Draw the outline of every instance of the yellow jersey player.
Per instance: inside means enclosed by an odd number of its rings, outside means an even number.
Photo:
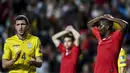
[[[124,50],[122,49],[124,48],[121,48],[118,59],[118,73],[126,73],[126,55]]]
[[[7,39],[4,45],[4,53],[2,59],[2,64],[3,68],[7,68],[9,69],[9,73],[36,73],[36,67],[41,67],[42,63],[41,55],[42,56],[40,49],[40,40],[38,39],[39,38],[28,33],[29,25],[30,27],[29,22],[27,17],[23,15],[20,15],[15,18],[15,22],[14,27],[16,31],[16,35],[13,36]]]

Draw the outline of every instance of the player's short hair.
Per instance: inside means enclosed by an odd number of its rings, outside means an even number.
[[[16,21],[19,20],[24,20],[25,21],[27,25],[29,25],[29,21],[27,17],[24,15],[18,15],[15,19],[15,23],[16,25]]]
[[[63,38],[67,38],[66,37],[68,38],[71,38],[72,41],[76,40],[75,39],[72,33],[71,32],[65,35],[64,36]]]

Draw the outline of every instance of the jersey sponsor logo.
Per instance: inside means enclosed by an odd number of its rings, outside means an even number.
[[[28,47],[29,49],[32,48],[32,43],[28,43]]]
[[[18,49],[20,45],[13,45],[13,47],[15,50],[19,50]]]

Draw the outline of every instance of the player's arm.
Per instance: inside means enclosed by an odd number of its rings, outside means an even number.
[[[127,26],[128,26],[128,22],[127,22],[124,20],[117,18],[113,18],[113,21],[119,23],[120,27],[121,25],[121,30],[120,28],[121,32],[125,33],[123,32],[125,31]]]
[[[11,54],[11,50],[9,48],[9,44],[6,42],[8,42],[7,39],[4,45],[4,53],[2,57],[2,67],[4,68],[8,68],[12,65],[19,59],[21,51],[18,51],[16,54],[15,58],[11,59],[10,60]]]
[[[122,66],[124,67],[120,67],[120,73],[126,73],[127,69],[126,70],[126,66]]]
[[[2,59],[2,66],[4,69],[8,68],[16,62],[14,60]]]
[[[68,33],[66,30],[64,30],[52,36],[52,40],[56,46],[57,48],[59,46],[60,42],[61,41],[57,38],[59,38],[64,35]]]
[[[67,25],[66,30],[72,32],[73,35],[75,40],[74,43],[76,46],[79,46],[79,41],[80,35],[72,26],[68,26]]]
[[[102,16],[97,17],[91,20],[87,23],[88,28],[90,29],[97,39],[99,43],[100,42],[101,42],[100,32],[97,27],[99,26],[94,24],[96,23],[102,19],[104,19],[104,18],[103,14]]]
[[[6,59],[2,59],[2,67],[4,68],[8,68],[12,65],[18,60],[20,56],[21,50],[16,53],[16,57],[14,59],[10,60]]]
[[[36,59],[32,58],[29,62],[29,65],[32,66],[39,67],[39,69],[42,65],[42,59],[39,55],[39,57],[36,57]]]
[[[127,22],[124,20],[117,18],[115,18],[108,14],[105,14],[104,17],[105,18],[111,21],[116,22],[120,25],[121,29],[120,29],[122,33],[124,33],[126,29],[127,25],[128,27],[128,22]]]
[[[97,17],[91,20],[87,23],[88,28],[91,29],[94,25],[96,23],[103,18],[105,17],[101,16],[98,16],[100,17]]]
[[[32,66],[39,67],[39,69],[42,65],[42,56],[41,47],[41,43],[39,39],[39,37],[36,41],[35,56],[34,58],[31,58],[30,62],[29,60],[29,65]]]

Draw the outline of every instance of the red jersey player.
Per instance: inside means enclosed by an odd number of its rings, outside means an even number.
[[[52,36],[52,39],[54,43],[59,49],[62,55],[62,57],[60,69],[60,73],[76,73],[76,64],[78,59],[79,53],[79,47],[78,49],[79,43],[79,39],[80,35],[72,26],[68,26],[67,28],[66,26],[66,29]],[[64,36],[63,45],[58,38],[62,37],[63,35]]]
[[[120,50],[124,34],[125,34],[126,27],[128,23],[127,22],[123,20],[118,18],[114,18],[114,17],[108,14],[105,14],[105,15],[97,17],[88,22],[88,26],[92,31],[94,35],[95,35],[98,40],[98,47],[97,52],[96,63],[94,71],[94,73],[118,73],[118,68],[117,63],[118,57]],[[120,25],[121,29],[119,30],[114,30],[113,26],[113,22],[116,22]],[[94,25],[97,23],[98,21],[98,25]]]

